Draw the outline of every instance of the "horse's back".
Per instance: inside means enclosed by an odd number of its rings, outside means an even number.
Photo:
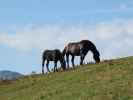
[[[77,55],[77,56],[80,55],[80,51],[84,49],[86,49],[95,48],[94,44],[89,40],[82,40],[78,42],[73,42],[67,43],[69,44],[65,47],[66,49],[66,51],[67,53]]]
[[[61,55],[61,53],[59,49],[56,49],[52,50],[45,50],[43,53],[43,58],[44,58],[51,61],[58,60],[59,60],[59,58]]]
[[[49,50],[48,49],[43,52],[44,54],[49,53],[53,53],[60,52],[60,50],[59,49]]]
[[[79,42],[72,42],[68,44],[65,48],[66,48],[66,52],[70,54],[79,55],[80,54],[80,50],[82,47],[81,43],[80,45]]]

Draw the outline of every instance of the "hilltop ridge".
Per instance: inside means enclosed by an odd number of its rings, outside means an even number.
[[[99,64],[91,64],[87,65],[79,66],[78,65],[76,69],[72,69],[68,71],[61,72],[57,72],[44,75],[37,75],[27,76],[18,80],[12,82],[8,84],[3,85],[5,84],[0,85],[0,100],[133,100],[133,57],[125,57],[127,58],[116,59],[102,62]]]

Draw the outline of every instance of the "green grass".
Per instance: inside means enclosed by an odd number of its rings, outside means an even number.
[[[99,64],[87,65],[81,66],[75,69],[76,70],[71,70],[63,72],[52,73],[45,75],[41,75],[27,76],[23,78],[16,81],[7,82],[3,83],[1,81],[0,86],[0,100],[133,100],[133,57],[129,57],[125,58],[114,60],[103,62]]]

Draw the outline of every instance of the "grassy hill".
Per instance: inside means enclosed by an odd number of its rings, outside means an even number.
[[[0,100],[133,100],[133,57],[128,57],[126,58],[118,59],[116,60],[106,61],[99,64],[95,64],[89,65],[80,66],[74,70],[71,70],[63,72],[53,73],[45,75],[41,75],[27,76],[16,81],[10,81],[0,82]]]

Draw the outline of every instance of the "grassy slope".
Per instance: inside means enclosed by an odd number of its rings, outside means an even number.
[[[4,84],[1,83],[0,88],[0,100],[133,100],[133,57],[129,57],[125,58],[116,60],[112,60],[112,61],[94,65],[87,65],[77,68],[77,69],[64,72],[52,73],[51,74],[43,75],[29,76],[19,80],[10,83]]]

